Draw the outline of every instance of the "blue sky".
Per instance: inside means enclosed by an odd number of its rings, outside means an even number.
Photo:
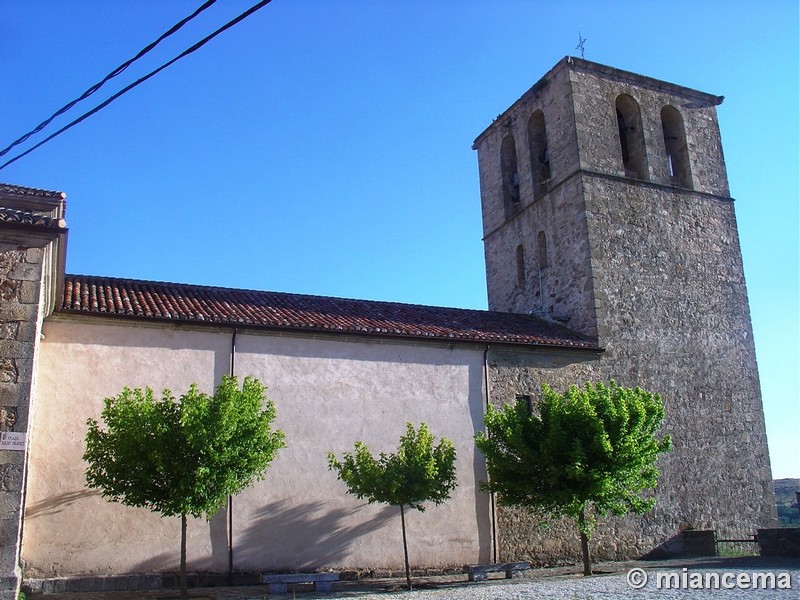
[[[798,358],[798,7],[796,1],[639,1],[622,2],[480,1],[277,0],[49,144],[0,171],[0,181],[67,192],[69,233],[68,272],[475,308],[486,308],[477,166],[472,140],[499,114],[565,55],[575,54],[579,31],[585,39],[585,58],[727,97],[718,110],[731,188],[736,207],[758,357],[774,477],[800,477]],[[200,5],[202,1],[0,0],[0,145],[5,146],[79,94]],[[86,109],[156,67],[256,2],[223,0],[84,104]]]

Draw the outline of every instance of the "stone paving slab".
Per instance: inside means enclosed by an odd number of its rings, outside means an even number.
[[[593,566],[597,576],[584,579],[581,566],[573,566],[531,569],[518,579],[508,580],[503,577],[483,582],[468,582],[466,574],[435,577],[423,577],[413,580],[415,591],[411,594],[405,592],[405,578],[379,579],[334,582],[333,592],[300,591],[268,595],[266,585],[201,588],[190,588],[189,593],[190,600],[265,600],[272,599],[332,600],[351,598],[359,600],[408,600],[449,599],[456,600],[539,599],[590,600],[595,598],[634,599],[650,597],[655,593],[661,598],[686,598],[689,592],[691,599],[710,598],[721,591],[709,592],[698,590],[658,590],[652,589],[632,590],[626,583],[624,575],[632,568],[638,567],[650,572],[681,570],[687,568],[693,571],[738,572],[746,570],[771,571],[790,571],[793,575],[793,590],[768,590],[758,594],[753,590],[747,590],[747,598],[757,598],[761,593],[777,600],[800,597],[800,558],[746,557],[728,558],[711,557],[707,558],[600,563]],[[37,594],[30,597],[39,600],[178,600],[180,591],[174,589],[132,591],[80,592]],[[724,590],[726,597],[738,598],[744,591]]]

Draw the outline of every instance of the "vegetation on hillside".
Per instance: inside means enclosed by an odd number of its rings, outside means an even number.
[[[800,492],[800,479],[793,478],[782,479],[774,480],[774,484],[778,519],[778,523],[780,527],[800,527],[800,511],[798,507],[797,492]]]

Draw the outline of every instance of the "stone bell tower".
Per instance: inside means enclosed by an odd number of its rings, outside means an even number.
[[[621,385],[640,386],[662,395],[667,413],[662,430],[673,435],[674,449],[660,463],[662,475],[656,515],[639,537],[653,546],[687,525],[723,530],[768,525],[776,517],[757,366],[733,202],[730,196],[716,110],[724,98],[577,58],[565,57],[476,138],[473,148],[478,151],[489,309],[538,315],[595,338],[606,351],[596,364],[558,371],[529,368],[513,376],[520,393],[534,393],[543,381],[559,387],[590,380],[615,378]]]
[[[603,337],[603,312],[610,289],[601,289],[599,278],[616,269],[643,274],[644,261],[678,259],[685,266],[672,275],[688,274],[694,240],[704,225],[691,223],[685,213],[696,205],[730,219],[732,211],[715,107],[723,98],[568,56],[496,119],[475,141],[479,162],[489,303],[492,310],[539,314],[588,334]],[[678,215],[687,230],[666,229]],[[740,264],[737,245],[727,256]],[[641,256],[657,248],[661,257]],[[727,235],[736,235],[733,221]]]

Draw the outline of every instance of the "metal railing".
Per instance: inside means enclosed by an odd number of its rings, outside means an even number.
[[[724,530],[716,533],[716,538],[715,540],[718,556],[755,556],[759,554],[758,541],[757,533],[751,533],[739,531],[728,531]]]

